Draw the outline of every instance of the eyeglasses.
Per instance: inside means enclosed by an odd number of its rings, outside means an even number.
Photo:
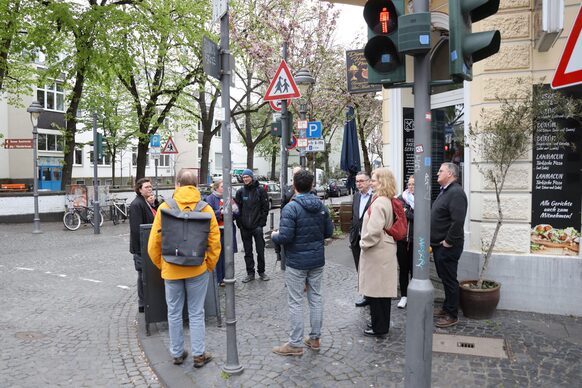
[[[369,180],[367,179],[363,180],[356,180],[357,183],[361,183],[366,182]]]

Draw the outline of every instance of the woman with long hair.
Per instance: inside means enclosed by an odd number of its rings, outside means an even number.
[[[397,275],[396,240],[386,232],[394,222],[394,216],[391,199],[396,195],[396,183],[393,173],[387,168],[383,167],[372,171],[371,186],[374,193],[369,207],[364,216],[363,220],[360,243],[361,251],[359,267],[359,292],[369,300],[371,322],[364,331],[364,335],[383,338],[389,332],[390,322],[391,298],[397,297]]]

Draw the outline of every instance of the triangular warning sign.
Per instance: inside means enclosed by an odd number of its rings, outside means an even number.
[[[579,84],[582,84],[582,37],[581,33],[582,29],[582,4],[579,10],[561,58],[551,83],[552,89],[557,89]]]
[[[175,144],[171,136],[168,139],[168,140],[162,149],[161,154],[176,154],[179,152],[178,151]]]
[[[282,60],[268,88],[264,97],[264,101],[271,101],[302,97],[288,67],[285,60]]]

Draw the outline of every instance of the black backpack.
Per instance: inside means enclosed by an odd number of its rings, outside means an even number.
[[[210,230],[210,224],[213,214],[200,211],[209,204],[203,201],[199,201],[194,209],[186,211],[187,208],[181,211],[174,199],[169,199],[165,201],[170,207],[161,209],[162,251],[162,257],[166,262],[182,266],[198,266],[203,263],[208,246],[208,237]]]

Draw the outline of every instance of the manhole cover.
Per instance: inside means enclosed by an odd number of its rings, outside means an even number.
[[[17,332],[14,337],[24,340],[37,340],[45,337],[44,333],[32,331],[25,331],[21,332]]]
[[[492,338],[476,337],[441,334],[433,334],[433,351],[437,352],[459,354],[508,359],[507,348],[504,338]]]

